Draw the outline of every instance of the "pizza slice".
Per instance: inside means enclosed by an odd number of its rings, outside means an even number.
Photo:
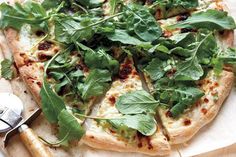
[[[170,153],[170,147],[166,137],[163,135],[162,130],[158,121],[156,124],[154,117],[150,117],[146,114],[131,114],[127,115],[121,114],[117,108],[117,103],[122,96],[124,97],[127,96],[133,92],[143,93],[142,83],[138,74],[134,67],[133,62],[131,57],[127,57],[121,65],[120,68],[119,77],[114,80],[110,89],[105,96],[94,110],[93,116],[101,118],[102,119],[88,120],[85,124],[87,129],[85,137],[83,139],[84,143],[92,147],[100,149],[117,151],[122,152],[137,152],[150,155],[166,155]],[[123,101],[129,101],[128,98]],[[122,120],[123,117],[126,120]]]
[[[229,94],[233,85],[234,75],[231,68],[224,66],[223,62],[230,63],[235,56],[235,52],[231,49],[233,38],[232,31],[220,29],[224,33],[219,34],[219,33],[208,34],[207,30],[200,30],[197,28],[207,28],[207,26],[197,26],[197,24],[191,28],[191,20],[194,20],[194,16],[206,13],[210,10],[207,10],[200,13],[193,13],[187,20],[179,23],[189,23],[189,28],[187,32],[182,32],[176,29],[168,35],[166,37],[169,41],[165,43],[167,51],[162,51],[160,48],[158,54],[161,51],[167,53],[174,53],[175,56],[171,57],[162,54],[162,60],[154,55],[143,69],[148,88],[154,96],[162,104],[158,112],[171,144],[178,144],[187,142],[204,126],[214,119],[223,103]],[[178,24],[174,24],[178,21],[178,16],[172,19],[171,25],[178,26]],[[215,5],[215,9],[224,8],[218,4],[211,4],[211,10]],[[170,25],[169,20],[163,20],[160,22],[164,25]],[[226,60],[218,64],[222,57]],[[179,57],[187,58],[183,61],[179,60]],[[191,56],[193,52],[195,56]],[[187,50],[189,47],[190,51]]]

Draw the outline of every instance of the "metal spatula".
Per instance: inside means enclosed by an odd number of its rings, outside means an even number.
[[[0,132],[7,132],[5,136],[4,142],[4,146],[8,146],[7,145],[9,138],[16,134],[19,130],[21,140],[27,148],[32,155],[34,157],[52,157],[52,155],[49,151],[40,141],[38,137],[38,136],[33,132],[34,131],[27,126],[33,121],[40,115],[42,109],[38,109],[26,119],[25,119],[21,116],[23,109],[23,104],[21,100],[16,96],[14,94],[8,93],[0,93]]]

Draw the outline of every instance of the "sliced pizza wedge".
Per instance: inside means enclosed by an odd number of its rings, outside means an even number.
[[[180,30],[181,26],[171,30],[171,33],[167,30],[165,44],[167,49],[165,52],[161,49],[153,51],[154,54],[147,66],[143,70],[147,85],[154,97],[162,103],[162,104],[158,111],[163,125],[169,138],[171,144],[178,144],[187,142],[204,126],[214,119],[223,103],[229,94],[233,85],[234,75],[231,68],[222,63],[218,64],[222,55],[226,62],[235,57],[235,52],[231,52],[231,48],[233,39],[233,31],[221,29],[220,33],[209,34],[203,30],[198,29],[200,28],[208,28],[204,26],[190,26],[192,21],[198,15],[203,14],[209,11],[209,10],[199,13],[194,13],[186,20],[185,18],[182,23],[189,24],[184,31]],[[177,26],[178,16],[173,18],[161,21],[163,28],[168,28],[168,25]],[[211,9],[221,10],[224,8],[222,3],[212,2],[210,5],[210,12],[218,12]],[[158,52],[160,56],[159,58],[154,55]],[[168,53],[174,55],[169,58]],[[159,53],[161,52],[167,53],[167,55]],[[192,51],[188,51],[189,47]]]
[[[87,120],[85,124],[87,129],[86,135],[83,139],[84,143],[92,147],[100,149],[117,151],[122,152],[137,152],[149,155],[166,155],[170,153],[170,146],[166,138],[163,134],[160,126],[157,122],[156,131],[150,136],[146,136],[135,130],[125,126],[125,122],[122,122],[118,127],[114,127],[114,123],[110,123],[106,121],[98,120]],[[94,110],[93,112],[93,116],[105,119],[115,120],[123,117],[116,107],[117,100],[123,95],[124,96],[132,92],[143,90],[142,83],[138,74],[133,64],[132,58],[126,58],[124,62],[120,67],[119,77],[113,82],[111,87],[105,96]],[[143,118],[144,123],[138,127],[145,127],[143,125],[148,125]],[[132,124],[137,125],[135,120],[133,120]]]
[[[190,140],[198,131],[200,129],[214,119],[218,113],[225,100],[228,96],[231,90],[234,80],[234,75],[232,72],[224,71],[219,76],[215,74],[212,70],[206,78],[198,82],[198,87],[204,92],[204,96],[199,99],[193,104],[188,104],[192,106],[177,118],[173,117],[170,109],[162,107],[158,111],[162,121],[162,123],[168,135],[171,144],[177,144],[184,143]],[[148,83],[151,90],[153,87],[152,83]],[[185,92],[189,92],[187,89]]]

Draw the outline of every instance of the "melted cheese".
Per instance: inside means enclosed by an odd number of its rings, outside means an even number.
[[[138,76],[136,71],[133,65],[132,66],[133,62],[131,60],[132,71],[128,76],[126,79],[118,79],[112,83],[110,90],[106,93],[104,98],[103,99],[94,109],[94,112],[96,112],[92,114],[98,116],[96,117],[112,118],[116,117],[120,117],[121,115],[116,108],[114,102],[110,100],[111,97],[115,99],[115,101],[122,95],[129,92],[139,90],[143,89],[142,88],[142,83],[139,76]],[[92,120],[92,123],[90,119],[90,124],[87,123],[87,127],[89,127],[88,129],[96,132],[101,131],[99,132],[104,132],[104,129],[100,126],[97,125],[96,121]]]

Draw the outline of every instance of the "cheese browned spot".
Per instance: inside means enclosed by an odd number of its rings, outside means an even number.
[[[131,63],[130,59],[127,59],[124,64],[121,64],[121,68],[119,72],[119,78],[122,79],[127,79],[132,72],[133,71],[132,62]]]
[[[207,113],[207,109],[206,108],[202,108],[201,111],[204,115]]]
[[[49,50],[53,44],[53,43],[49,41],[46,41],[39,43],[38,48],[38,50]]]
[[[184,126],[188,126],[191,125],[191,120],[189,119],[185,119],[184,122]]]

